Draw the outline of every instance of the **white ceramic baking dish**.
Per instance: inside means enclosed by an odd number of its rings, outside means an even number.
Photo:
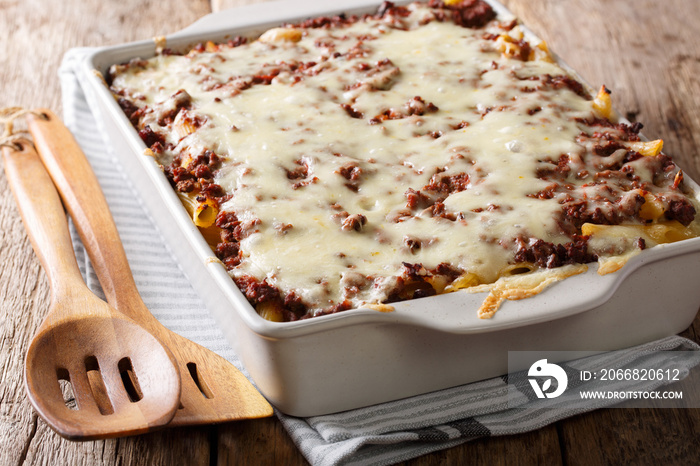
[[[593,264],[587,273],[566,279],[538,295],[524,300],[506,302],[492,320],[479,320],[476,312],[485,295],[459,292],[398,303],[395,312],[384,313],[368,310],[354,310],[297,322],[275,323],[262,319],[243,297],[194,225],[153,158],[143,155],[145,146],[95,71],[104,72],[112,65],[137,57],[149,58],[155,54],[154,40],[94,50],[81,66],[81,78],[94,103],[93,110],[108,135],[116,157],[155,224],[160,229],[174,254],[264,395],[283,412],[303,417],[351,409],[419,394],[504,374],[508,369],[508,351],[543,351],[562,350],[588,352],[620,349],[681,332],[692,323],[700,304],[700,291],[696,278],[700,273],[700,238],[659,246],[643,252],[614,274],[599,277]],[[259,33],[277,25],[319,15],[376,11],[379,0],[340,1],[306,0],[286,1],[258,4],[210,15],[167,39],[168,48],[183,49],[204,40]],[[501,5],[493,5],[501,12],[505,11]]]

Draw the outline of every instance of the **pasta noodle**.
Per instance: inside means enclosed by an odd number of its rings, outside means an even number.
[[[610,95],[610,91],[604,86],[602,86],[599,91],[593,103],[593,107],[601,117],[608,119],[612,117],[612,103]]]
[[[652,157],[657,155],[662,152],[663,145],[663,141],[660,139],[646,142],[642,141],[638,141],[633,143],[628,146],[633,150],[645,156]]]
[[[193,221],[198,227],[205,228],[211,227],[215,223],[218,213],[218,208],[215,202],[209,199],[197,203],[196,207],[193,214]]]

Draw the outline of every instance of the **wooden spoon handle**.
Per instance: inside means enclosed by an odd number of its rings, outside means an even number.
[[[5,170],[12,191],[15,197],[32,245],[48,276],[54,297],[67,295],[74,286],[85,286],[74,253],[63,206],[54,186],[31,142],[21,139],[17,144],[18,151],[8,147],[3,147],[3,158]]]
[[[40,156],[59,191],[85,245],[108,302],[123,313],[140,322],[156,320],[143,305],[131,305],[135,299],[140,299],[119,234],[97,179],[88,161],[74,137],[57,116],[47,109],[39,109],[46,119],[30,114],[27,118],[29,128]]]

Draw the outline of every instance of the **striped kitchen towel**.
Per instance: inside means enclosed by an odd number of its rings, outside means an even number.
[[[298,447],[312,465],[352,464],[371,465],[391,464],[450,447],[476,438],[520,433],[540,428],[563,418],[620,402],[612,399],[582,400],[577,393],[589,382],[570,382],[569,390],[555,400],[536,398],[524,373],[483,381],[397,401],[336,414],[305,418],[295,418],[276,412],[279,418]],[[63,91],[64,120],[90,160],[104,191],[119,230],[138,287],[147,306],[166,327],[220,354],[246,373],[238,358],[170,253],[156,228],[143,220],[149,218],[129,188],[101,131],[99,120],[91,111],[90,97],[83,92],[77,66],[85,56],[87,49],[73,49],[66,54],[59,72]],[[682,378],[700,361],[700,347],[691,341],[680,337],[668,338],[623,351],[599,355],[560,365],[569,375],[600,369],[639,367],[641,363],[658,369],[677,368]],[[98,295],[102,295],[96,276],[77,236],[73,230],[76,253],[87,283]],[[675,362],[659,354],[664,350],[686,351],[693,356]],[[656,390],[662,383],[656,379],[634,384],[634,390]],[[629,389],[629,384],[619,384],[608,389]]]

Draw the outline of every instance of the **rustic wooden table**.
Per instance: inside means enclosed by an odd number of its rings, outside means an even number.
[[[613,91],[614,105],[631,120],[645,122],[644,133],[651,137],[664,137],[665,149],[694,179],[700,179],[700,26],[697,0],[578,0],[506,0],[506,4],[594,87],[603,83]],[[46,312],[49,291],[45,276],[30,246],[3,173],[0,170],[0,464],[93,464],[194,465],[227,464],[304,464],[304,460],[276,418],[215,426],[173,429],[138,437],[75,444],[59,437],[38,418],[28,403],[22,382],[22,361],[30,339]],[[92,0],[0,0],[0,80],[2,87],[0,106],[46,107],[61,112],[60,92],[56,74],[61,55],[71,47],[115,44],[174,32],[210,12],[251,3],[257,0],[161,0],[152,3],[141,0],[100,1]],[[448,464],[697,464],[700,460],[697,444],[700,430],[700,410],[608,409],[577,416],[533,432],[509,437],[479,440],[408,462],[417,465]],[[683,335],[700,343],[700,318]]]

